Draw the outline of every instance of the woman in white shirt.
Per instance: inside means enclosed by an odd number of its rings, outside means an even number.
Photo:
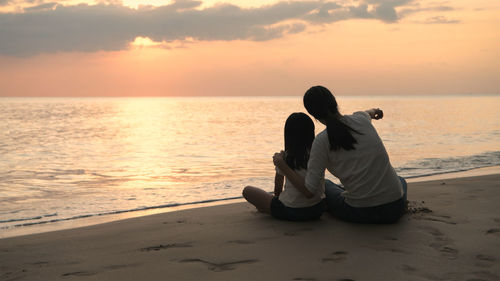
[[[341,115],[338,110],[337,102],[329,90],[321,86],[316,86],[309,89],[304,96],[304,106],[310,114],[327,127],[324,131],[317,135],[312,145],[306,177],[302,177],[288,167],[281,153],[276,153],[273,160],[278,169],[296,186],[307,188],[311,193],[315,193],[325,180],[325,169],[341,180],[343,187],[336,185],[326,179],[325,190],[328,212],[343,220],[362,223],[394,223],[405,213],[407,188],[405,180],[397,175],[392,166],[385,148],[375,129],[371,123],[372,119],[379,119],[383,117],[383,112],[379,109],[373,109],[357,112],[351,115]]]

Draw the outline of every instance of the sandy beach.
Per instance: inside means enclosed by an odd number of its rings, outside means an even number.
[[[240,203],[192,209],[135,218],[80,228],[31,235],[0,239],[0,280],[358,280],[486,280],[491,281],[500,280],[500,215],[498,202],[500,198],[500,174],[409,183],[410,212],[395,225],[362,225],[343,222],[325,213],[319,221],[300,223],[279,221],[259,213],[248,203]]]

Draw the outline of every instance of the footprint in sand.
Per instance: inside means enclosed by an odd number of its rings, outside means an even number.
[[[260,261],[257,259],[252,259],[237,261],[221,263],[216,263],[208,261],[201,259],[196,258],[194,259],[185,259],[178,262],[184,263],[188,263],[197,262],[202,263],[208,265],[208,269],[212,271],[219,272],[223,271],[234,270],[236,265],[243,264],[247,264],[254,263]]]
[[[408,253],[408,252],[402,249],[396,248],[386,245],[365,245],[362,247],[364,247],[376,250],[377,251],[384,251],[394,253]],[[396,240],[389,239],[383,239],[385,240],[394,241]]]
[[[173,243],[171,244],[164,244],[166,245],[161,244],[157,246],[153,246],[142,248],[141,247],[140,251],[145,251],[147,252],[152,251],[156,251],[163,250],[171,248],[184,248],[191,247],[193,246],[189,243]]]
[[[416,219],[421,220],[425,220],[443,223],[453,225],[459,224],[457,222],[452,220],[450,216],[444,215],[439,215],[432,212],[423,211],[416,211],[417,212],[413,213],[413,218]]]
[[[493,262],[496,261],[495,257],[490,256],[486,255],[477,255],[476,257],[478,260],[487,261]]]
[[[404,264],[399,267],[405,272],[408,273],[413,273],[417,271],[417,269],[411,266]]]
[[[102,269],[107,270],[117,270],[122,268],[126,268],[140,265],[138,264],[120,264],[118,265],[110,265],[102,267],[101,270],[95,271],[78,271],[61,274],[62,277],[75,276],[92,276],[98,274]]]
[[[409,253],[401,249],[391,248],[388,249],[384,250],[387,251],[394,253],[403,253],[401,254],[405,253]]]
[[[187,223],[187,220],[185,219],[179,219],[175,221],[166,221],[162,223],[165,224],[171,224],[175,223],[180,224]]]
[[[0,275],[0,278],[3,280],[17,280],[21,279],[26,276],[24,275],[27,270],[25,269],[21,269],[23,270],[9,271],[4,273]]]
[[[442,280],[446,280],[441,277],[442,276],[437,276],[427,272],[418,270],[417,268],[411,266],[406,264],[402,264],[401,266],[400,264],[400,269],[407,274],[424,278],[426,280],[436,280],[434,281]],[[411,279],[406,279],[409,280]],[[448,280],[450,279],[445,279]]]
[[[452,247],[446,246],[442,243],[440,242],[436,242],[438,243],[431,243],[429,246],[433,248],[437,251],[441,252],[443,256],[445,256],[449,259],[456,259],[458,255],[459,251],[456,249]]]
[[[439,230],[433,227],[427,226],[423,226],[419,228],[421,229],[425,232],[431,235],[436,239],[441,240],[443,240],[444,234]]]
[[[445,246],[440,249],[441,252],[453,258],[457,258],[456,257],[458,253],[458,250],[454,248]]]
[[[40,262],[35,262],[31,264],[33,265],[42,267],[40,266],[42,266],[50,264],[48,263],[50,262],[42,261],[38,261]]]
[[[500,236],[500,228],[493,228],[486,231],[486,233],[487,235],[492,234],[496,236]]]
[[[65,273],[61,275],[62,277],[71,276],[91,276],[97,274],[96,272],[84,271],[75,271],[77,272],[73,272]]]
[[[477,261],[476,261],[475,265],[479,267],[490,267],[496,262],[496,258],[492,256],[484,255],[481,254],[476,256]]]
[[[347,259],[347,255],[348,253],[344,251],[337,251],[333,253],[324,258],[322,258],[322,262],[330,262],[330,261],[338,263],[339,262],[345,261]]]
[[[442,254],[450,259],[456,259],[459,251],[453,247],[453,240],[445,235],[439,230],[435,228],[428,226],[424,226],[426,227],[421,227],[419,228],[423,230],[432,236],[434,240],[433,242],[429,244],[429,246],[437,251],[441,252]]]
[[[467,281],[496,281],[500,280],[500,277],[494,273],[486,271],[476,271],[478,272],[473,272],[474,278],[470,279],[467,279]]]
[[[136,263],[137,264],[123,264],[111,265],[103,267],[103,269],[108,270],[117,270],[117,269],[133,267],[140,265]]]
[[[256,243],[254,241],[246,240],[229,240],[231,241],[227,241],[227,243],[242,244],[252,244]]]

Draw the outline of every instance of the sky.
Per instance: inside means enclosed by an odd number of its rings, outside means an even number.
[[[500,95],[500,0],[302,0],[292,1],[270,0],[206,0],[81,1],[21,0],[0,0],[0,97],[33,97],[56,96],[66,97],[111,96],[300,96],[311,86],[322,85],[341,95]]]

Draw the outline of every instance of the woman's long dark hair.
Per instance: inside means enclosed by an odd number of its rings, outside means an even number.
[[[286,120],[284,131],[285,153],[285,160],[290,168],[295,170],[303,168],[307,170],[307,163],[309,159],[309,155],[313,141],[315,136],[314,132],[315,128],[314,124],[310,117],[304,113],[292,113]]]
[[[348,150],[355,150],[354,144],[358,142],[353,136],[352,132],[359,134],[361,133],[342,122],[337,103],[332,93],[326,88],[322,86],[313,86],[305,94],[303,99],[304,105],[307,110],[314,118],[324,120],[326,120],[327,132],[331,150],[337,150],[341,149]]]

